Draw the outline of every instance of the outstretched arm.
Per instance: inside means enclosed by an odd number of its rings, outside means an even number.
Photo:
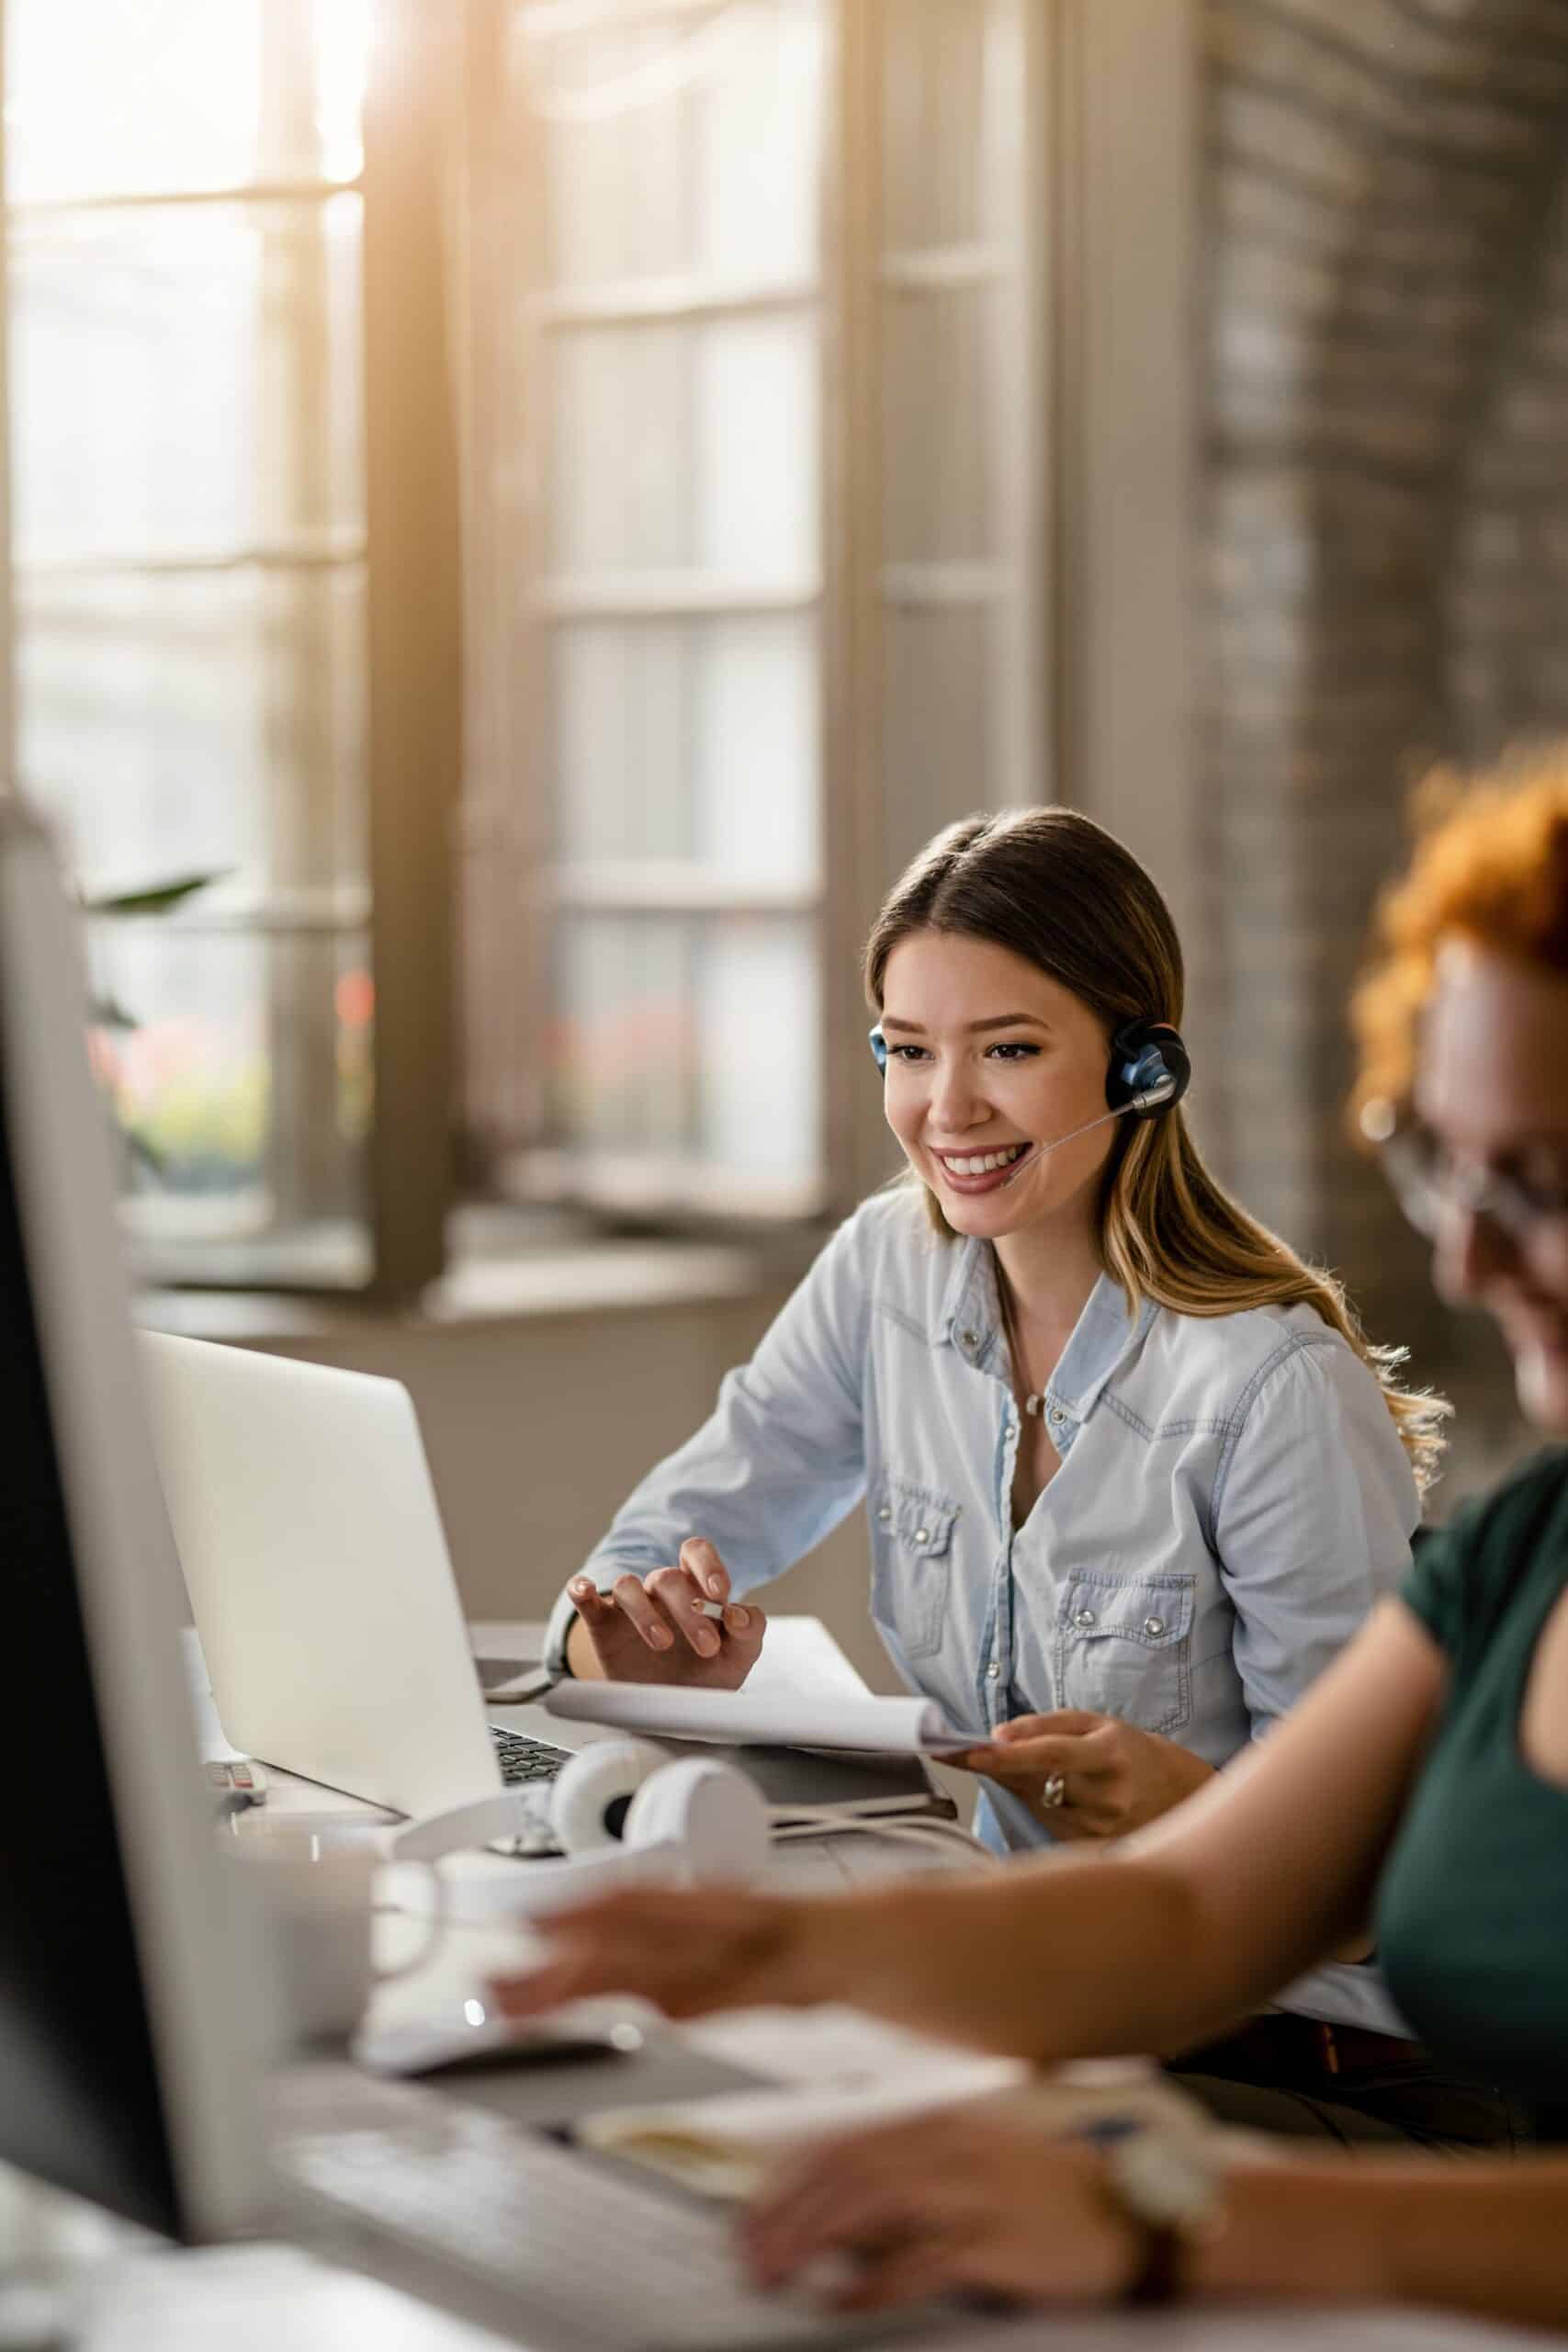
[[[952,2039],[1037,2059],[1187,2048],[1222,2028],[1359,1932],[1440,1701],[1445,1671],[1441,1653],[1402,1602],[1388,1602],[1289,1720],[1182,1807],[1105,1858],[1092,1851],[1017,1865],[983,1878],[897,1884],[841,1896],[794,1900],[721,1890],[628,1892],[550,1918],[555,1955],[543,1968],[497,1989],[504,2007],[525,2015],[590,1993],[639,1993],[677,2017],[759,2003],[842,2000]]]
[[[866,1242],[859,1219],[851,1219],[829,1242],[762,1339],[750,1363],[725,1376],[715,1410],[701,1429],[644,1477],[553,1610],[545,1644],[545,1662],[557,1672],[565,1662],[575,1674],[738,1687],[756,1659],[765,1623],[761,1611],[739,1606],[751,1591],[801,1558],[854,1507],[865,1482],[863,1401],[867,1306],[861,1262]],[[704,1600],[727,1605],[721,1622],[700,1613]]]
[[[1101,2152],[1081,2141],[1057,2138],[999,2101],[941,2113],[925,2132],[909,2120],[800,2150],[783,2164],[742,2223],[743,2252],[759,2284],[776,2287],[828,2252],[852,2257],[855,2267],[835,2300],[863,2312],[966,2290],[1031,2303],[1100,2301],[1124,2294],[1141,2267],[1142,2235],[1120,2208]],[[1217,2229],[1179,2256],[1178,2282],[1184,2295],[1313,2302],[1422,2304],[1540,2325],[1568,2322],[1568,2272],[1562,2260],[1562,2218],[1568,2197],[1568,2157],[1449,2166],[1369,2154],[1295,2158],[1277,2144],[1265,2155],[1234,2154],[1222,2177]],[[943,2161],[932,2163],[933,2135]]]

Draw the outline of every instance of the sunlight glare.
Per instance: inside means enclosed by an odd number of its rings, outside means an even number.
[[[299,58],[309,113],[308,153],[299,153],[299,132],[265,119],[268,42],[279,28],[269,0],[141,0],[102,11],[95,34],[90,72],[84,70],[79,13],[53,0],[6,0],[8,179],[12,200],[225,188],[256,179],[311,173],[340,185],[356,180],[362,167],[361,117],[375,13],[374,0],[311,0],[294,20],[308,46]]]
[[[362,118],[372,33],[373,0],[319,0],[314,25],[316,116],[323,177],[348,183],[357,177],[363,166]]]

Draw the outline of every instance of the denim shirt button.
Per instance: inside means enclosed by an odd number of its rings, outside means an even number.
[[[965,1349],[973,1351],[978,1346],[980,1338],[978,1331],[971,1329],[965,1329],[961,1333],[961,1340]]]
[[[1053,1425],[1060,1426],[1066,1418],[1063,1408],[1054,1406],[1049,1409],[1048,1419]]]
[[[988,1665],[987,1669],[987,1679],[994,1680],[999,1679],[1000,1669],[999,1664],[994,1658]]]
[[[879,1508],[877,1517],[880,1523],[885,1524],[890,1523],[893,1514],[890,1507],[885,1505]]]
[[[1087,1630],[1093,1627],[1097,1622],[1096,1612],[1089,1608],[1082,1608],[1075,1614],[1074,1623],[1077,1627]]]
[[[1157,1637],[1165,1632],[1165,1621],[1158,1616],[1151,1615],[1144,1621],[1143,1631],[1151,1637]]]

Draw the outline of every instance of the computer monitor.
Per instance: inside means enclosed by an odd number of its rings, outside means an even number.
[[[253,2033],[221,1860],[204,1810],[178,1645],[178,1577],[142,1415],[113,1207],[107,1115],[86,1067],[86,1001],[74,923],[47,836],[16,801],[0,793],[0,1589],[6,1666],[0,1715],[0,2159],[177,2239],[223,2236],[255,2218],[264,2198]]]

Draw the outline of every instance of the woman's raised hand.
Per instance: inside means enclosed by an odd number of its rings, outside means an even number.
[[[1116,1718],[1077,1710],[1062,1710],[1021,1717],[1001,1724],[988,1744],[943,1758],[944,1762],[985,1775],[1020,1799],[1061,1840],[1108,1839],[1126,1835],[1164,1814],[1212,1778],[1213,1768],[1176,1743]]]
[[[638,1576],[625,1573],[606,1593],[598,1590],[589,1577],[574,1578],[569,1593],[580,1619],[568,1644],[568,1656],[574,1673],[621,1680],[674,1683],[726,1690],[740,1688],[760,1654],[767,1623],[763,1611],[729,1601],[729,1576],[715,1547],[705,1539],[694,1536],[682,1544],[678,1564]],[[708,1614],[709,1604],[723,1608],[722,1619]]]

